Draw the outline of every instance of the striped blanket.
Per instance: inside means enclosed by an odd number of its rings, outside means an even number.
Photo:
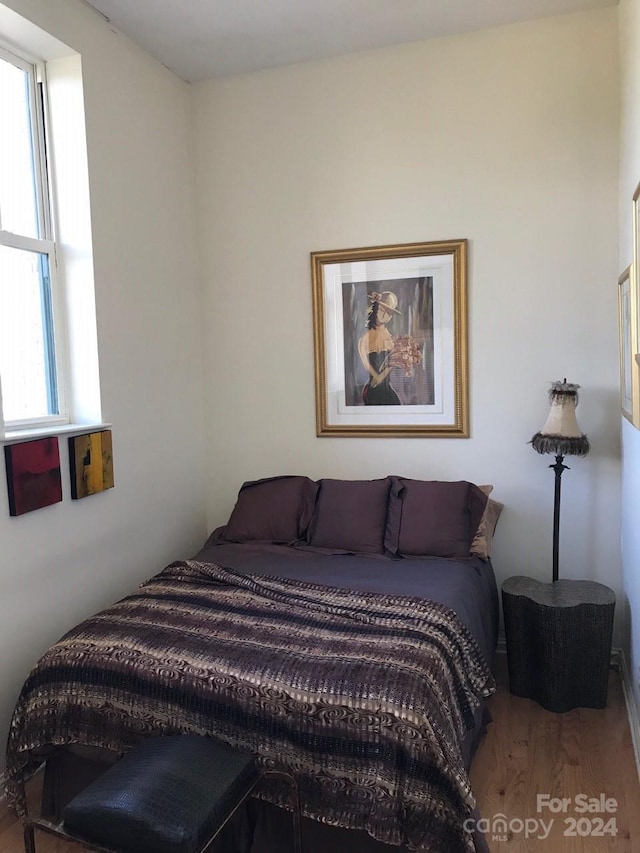
[[[256,752],[264,766],[287,767],[297,775],[304,815],[341,827],[362,829],[381,841],[419,851],[473,851],[473,840],[463,825],[475,805],[459,747],[480,700],[494,692],[493,679],[473,638],[451,610],[423,599],[356,592],[295,581],[250,575],[211,564],[190,561],[173,563],[130,596],[75,627],[42,657],[22,688],[11,725],[7,756],[7,794],[16,814],[25,817],[23,781],[42,748],[73,743],[105,748],[121,754],[145,737],[184,732],[211,734]],[[284,807],[289,793],[271,783],[259,795]]]

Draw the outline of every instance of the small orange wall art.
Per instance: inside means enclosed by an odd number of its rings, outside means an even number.
[[[69,452],[71,483],[71,494],[73,499],[80,499],[101,492],[114,486],[112,443],[112,434],[110,430],[69,437]]]

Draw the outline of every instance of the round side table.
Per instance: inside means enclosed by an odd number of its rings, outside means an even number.
[[[510,690],[514,695],[531,698],[550,711],[563,712],[579,707],[604,708],[607,702],[608,672],[611,651],[615,598],[613,590],[597,582],[564,579],[551,583],[542,583],[532,578],[517,576],[508,579],[501,585],[508,660]]]

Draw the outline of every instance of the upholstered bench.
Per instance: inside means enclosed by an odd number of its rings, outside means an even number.
[[[202,853],[209,845],[265,775],[286,776],[293,788],[294,852],[301,853],[300,816],[297,786],[292,776],[274,771],[261,771],[253,755],[216,739],[194,735],[179,735],[146,739],[75,797],[65,808],[62,823],[54,824],[41,818],[29,820],[25,826],[25,853],[35,853],[34,829],[38,828],[55,835],[84,844],[86,848],[113,853]]]

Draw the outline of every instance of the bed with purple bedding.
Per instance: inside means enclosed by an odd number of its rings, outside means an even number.
[[[494,689],[489,667],[497,637],[497,591],[490,561],[468,551],[489,503],[469,486],[443,490],[465,509],[466,539],[434,522],[425,545],[424,514],[417,529],[410,530],[412,501],[405,501],[407,481],[369,481],[341,506],[341,481],[323,481],[313,489],[305,478],[275,478],[244,486],[228,525],[216,531],[193,560],[173,563],[126,598],[73,629],[45,654],[24,684],[12,722],[7,753],[7,793],[15,811],[24,816],[22,781],[44,756],[48,762],[46,796],[59,792],[55,808],[105,765],[146,737],[183,732],[214,735],[255,751],[263,765],[286,767],[297,775],[305,818],[305,853],[398,851],[472,851],[483,847],[467,828],[475,803],[466,771],[484,721],[484,701]],[[285,790],[269,785],[230,826],[215,850],[223,853],[284,853],[289,836]],[[464,554],[439,556],[408,552],[426,548],[449,551],[465,547]],[[295,529],[277,529],[288,506],[294,509]],[[319,516],[323,493],[330,496],[332,512]],[[384,525],[379,540],[370,521]],[[346,518],[347,538],[336,533]],[[393,489],[403,500],[393,506]]]

